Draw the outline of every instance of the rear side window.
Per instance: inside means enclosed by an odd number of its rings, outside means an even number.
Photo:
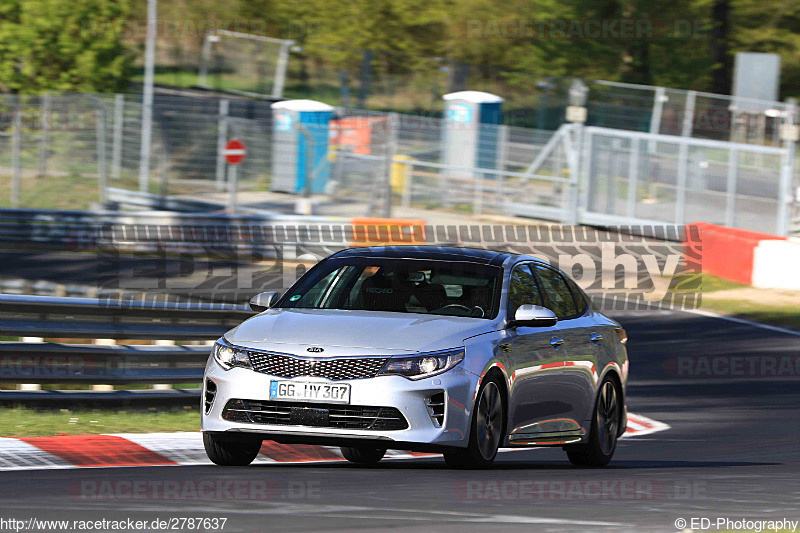
[[[539,277],[542,291],[546,300],[545,306],[549,308],[555,313],[558,318],[570,317],[578,314],[576,303],[564,277],[558,272],[550,268],[539,265],[535,265],[535,270]]]
[[[581,290],[573,280],[566,276],[564,276],[568,285],[572,292],[578,314],[583,314],[587,307],[587,302]]]
[[[508,312],[508,316],[513,318],[519,305],[528,304],[543,306],[543,304],[536,278],[529,269],[529,265],[520,265],[514,269],[510,280],[508,302],[509,300]]]

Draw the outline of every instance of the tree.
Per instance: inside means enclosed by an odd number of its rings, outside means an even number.
[[[127,82],[132,55],[122,42],[130,7],[127,0],[72,0],[68,3],[61,0],[4,0],[0,9],[0,91],[34,93],[50,90],[113,91],[123,89]]]

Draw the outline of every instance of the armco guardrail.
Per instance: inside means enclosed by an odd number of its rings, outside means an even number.
[[[112,204],[116,204],[122,207],[131,208],[138,210],[154,210],[184,212],[203,212],[224,211],[225,206],[218,204],[203,201],[182,199],[142,192],[116,188],[108,188],[106,191],[106,201]]]
[[[178,341],[199,341],[215,339],[253,313],[245,306],[203,303],[132,302],[100,299],[14,295],[0,294],[0,337],[35,337],[43,339],[144,339]],[[200,345],[175,346],[147,345],[98,345],[43,342],[1,342],[0,347],[0,382],[33,384],[50,383],[68,384],[79,383],[103,384],[180,383],[194,382],[199,386],[209,347]],[[0,401],[105,400],[159,399],[196,397],[200,391],[162,390],[124,391],[16,391],[2,390],[0,394]]]
[[[18,209],[2,209],[0,213],[0,247],[8,248],[74,250],[93,250],[114,249],[120,251],[144,251],[161,250],[181,252],[194,252],[212,249],[226,249],[267,252],[286,245],[314,246],[324,242],[319,233],[330,234],[334,226],[341,235],[337,242],[346,243],[345,229],[350,223],[349,219],[343,218],[271,214],[247,214],[154,212],[73,211]]]
[[[198,303],[134,302],[98,299],[15,295],[0,295],[0,312],[3,318],[0,324],[0,336],[21,336],[46,337],[175,340],[205,340],[214,339],[253,313],[247,307],[210,303]]]
[[[212,213],[145,212],[28,210],[24,209],[1,209],[0,214],[0,248],[17,249],[30,249],[133,252],[154,251],[198,254],[213,250],[257,253],[261,256],[294,259],[295,254],[311,254],[323,257],[342,248],[353,246],[384,244],[425,244],[427,230],[424,221],[411,219],[354,218],[253,213],[244,209],[238,214]]]

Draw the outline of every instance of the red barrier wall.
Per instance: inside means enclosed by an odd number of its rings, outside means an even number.
[[[716,225],[702,222],[689,224],[691,233],[699,234],[699,243],[701,247],[701,255],[702,271],[718,277],[745,284],[752,284],[754,250],[760,241],[767,240],[785,240],[787,238],[768,234]],[[693,243],[684,240],[684,244],[688,246],[696,246],[697,242]]]

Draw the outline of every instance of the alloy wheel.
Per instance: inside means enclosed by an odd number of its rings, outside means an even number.
[[[478,447],[482,457],[486,460],[491,460],[497,452],[502,434],[503,417],[502,402],[499,389],[495,383],[489,382],[484,388],[479,401],[477,413],[477,423],[476,423]]]
[[[596,411],[596,425],[598,433],[600,447],[604,455],[609,455],[614,451],[616,443],[619,424],[618,402],[616,388],[610,381],[606,381],[603,386],[598,399]]]

